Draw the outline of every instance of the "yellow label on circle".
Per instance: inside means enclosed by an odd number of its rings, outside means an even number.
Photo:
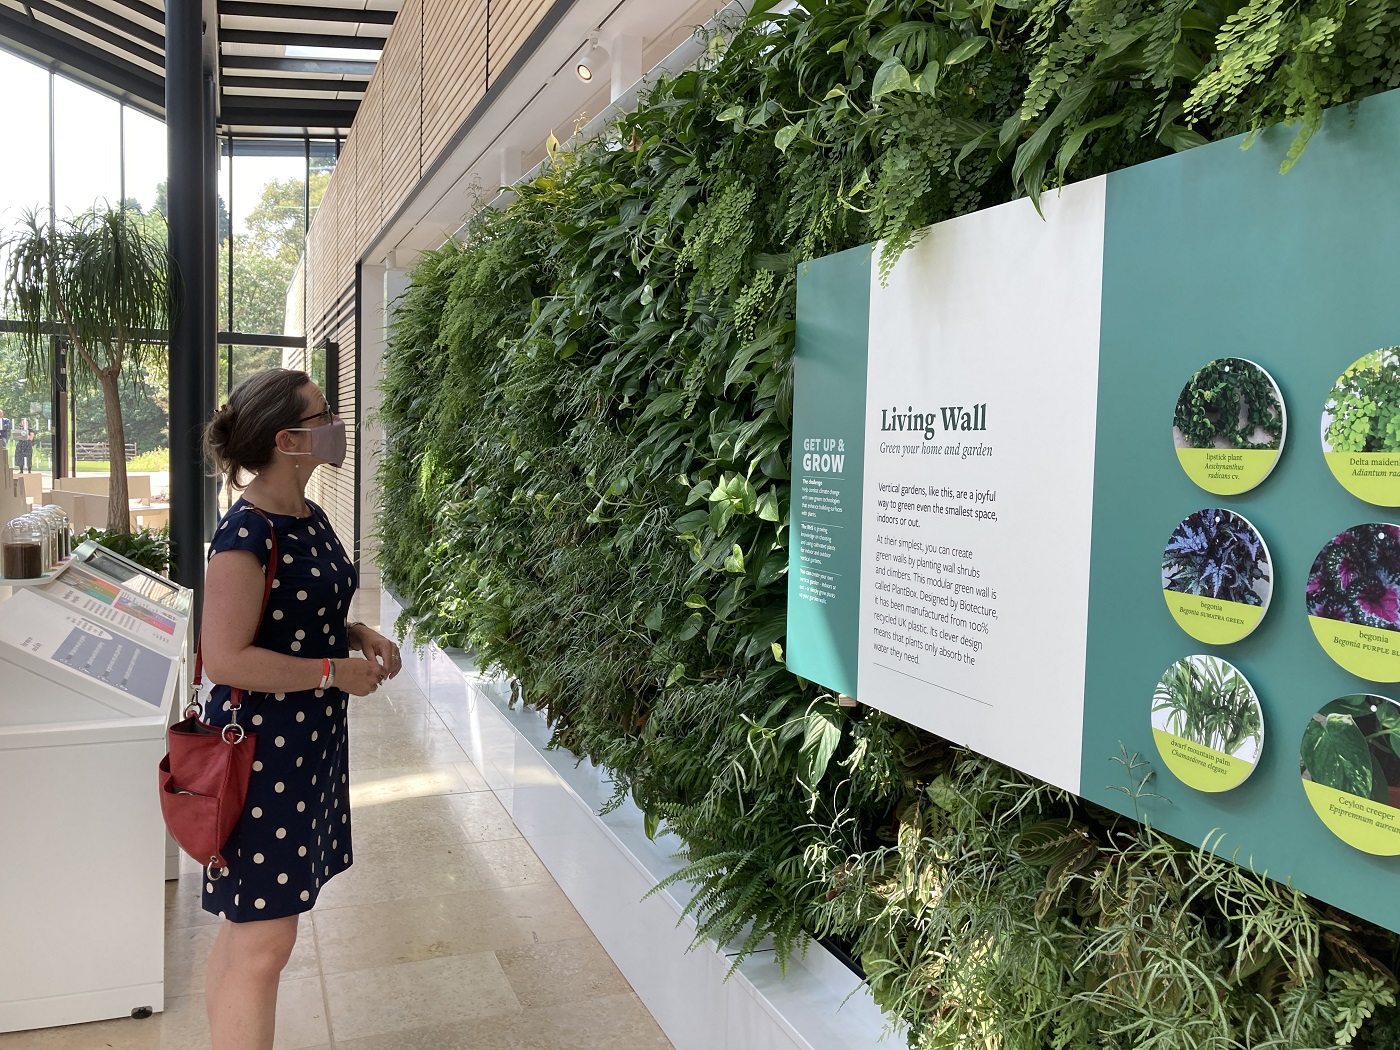
[[[1202,489],[1215,494],[1232,495],[1243,493],[1256,487],[1270,474],[1280,455],[1280,449],[1213,449],[1177,448],[1176,452],[1183,469],[1189,478]]]
[[[1225,753],[1154,727],[1153,734],[1158,751],[1170,771],[1187,786],[1203,792],[1220,792],[1232,789],[1245,781],[1254,770],[1254,763]]]
[[[1400,809],[1305,779],[1303,784],[1311,804],[1325,825],[1344,842],[1366,853],[1381,856],[1400,856]]]
[[[1315,635],[1325,651],[1339,666],[1360,677],[1377,682],[1400,682],[1400,632],[1309,615],[1309,621]]]
[[[1366,502],[1385,507],[1400,507],[1400,453],[1325,452],[1325,459],[1333,474],[1347,491]]]
[[[1208,644],[1223,645],[1238,641],[1249,635],[1261,621],[1267,606],[1254,606],[1165,590],[1164,595],[1173,618],[1182,629],[1193,638]]]

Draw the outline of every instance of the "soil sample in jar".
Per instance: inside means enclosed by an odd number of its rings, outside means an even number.
[[[44,548],[48,538],[42,524],[31,515],[24,515],[9,522],[0,536],[0,571],[6,579],[32,579],[43,576]]]

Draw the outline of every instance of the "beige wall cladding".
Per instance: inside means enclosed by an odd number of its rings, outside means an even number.
[[[485,95],[487,51],[487,0],[423,0],[423,167],[427,168],[453,136],[471,111]]]
[[[412,189],[421,173],[422,136],[422,64],[423,0],[405,0],[395,19],[394,27],[377,71],[385,84],[382,106],[383,148],[382,197],[384,214],[390,214]]]
[[[309,338],[310,345],[316,345],[328,338],[338,343],[338,366],[335,371],[335,409],[349,423],[354,424],[359,417],[357,342],[354,275],[352,264],[350,285],[341,287],[328,311]],[[307,490],[308,496],[324,509],[342,545],[353,559],[357,559],[355,521],[356,494],[355,475],[358,453],[358,430],[353,427],[347,430],[347,457],[340,468],[320,467],[313,476]]]
[[[493,0],[491,11],[491,79],[493,83],[507,65],[515,56],[526,39],[545,16],[552,5],[553,0]]]
[[[383,161],[383,138],[382,107],[385,85],[384,77],[376,76],[371,80],[357,112],[349,142],[355,144],[355,160],[356,214],[349,242],[345,244],[342,263],[356,259],[378,232],[383,220],[382,167]]]

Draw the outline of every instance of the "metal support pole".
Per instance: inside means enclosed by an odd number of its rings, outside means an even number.
[[[202,398],[201,422],[211,419],[217,402],[219,359],[217,344],[218,318],[218,144],[214,131],[216,119],[215,84],[212,72],[204,72],[203,77],[203,129],[204,161],[203,172],[205,291],[203,297],[203,331],[200,349]],[[215,488],[212,480],[205,472],[201,477],[204,513],[204,522],[213,524],[219,517]]]
[[[205,137],[214,130],[204,126],[204,92],[202,74],[203,13],[200,0],[168,0],[166,7],[166,117],[168,160],[168,221],[170,248],[179,277],[175,295],[176,321],[170,345],[170,447],[171,544],[175,580],[194,591],[195,631],[203,605],[203,546],[205,539],[202,459],[200,437],[203,415],[204,300],[206,288],[204,233],[205,221],[204,194]]]

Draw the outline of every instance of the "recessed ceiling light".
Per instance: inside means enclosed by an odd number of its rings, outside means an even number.
[[[316,59],[372,61],[378,61],[382,55],[382,50],[372,50],[352,48],[288,45],[284,48],[286,57]]]

